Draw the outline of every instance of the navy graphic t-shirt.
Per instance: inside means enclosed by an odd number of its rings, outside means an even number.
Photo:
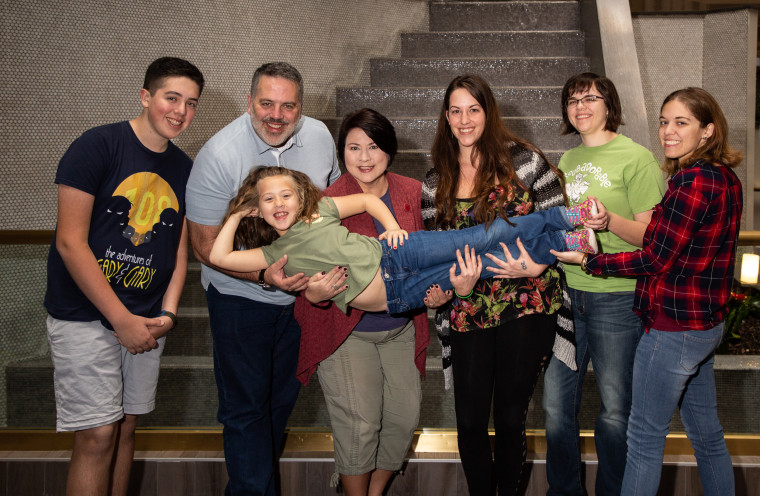
[[[162,299],[175,268],[176,256],[185,210],[185,189],[192,163],[187,155],[170,142],[163,153],[154,152],[142,145],[127,121],[90,129],[73,142],[59,163],[55,182],[94,195],[88,242],[107,280],[119,298],[132,313],[146,317],[156,316],[160,311]],[[48,257],[48,279],[44,305],[53,318],[72,321],[102,321],[107,327],[113,328],[80,290],[68,272],[56,248],[57,228]]]

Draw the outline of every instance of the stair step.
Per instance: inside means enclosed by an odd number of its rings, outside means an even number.
[[[566,31],[528,31],[464,32],[402,33],[401,38],[401,57],[417,58],[428,57],[443,58],[476,57],[500,57],[583,56],[584,52],[584,32],[574,30]]]
[[[162,361],[156,400],[156,410],[140,419],[141,427],[174,427],[217,426],[216,413],[218,402],[211,358],[190,356],[182,357],[166,356]],[[10,364],[6,369],[8,417],[7,426],[11,428],[49,428],[55,424],[55,411],[53,387],[53,370],[50,358]],[[755,393],[760,387],[760,377],[753,358],[720,355],[716,357],[715,369],[717,393],[722,400],[718,404],[718,414],[725,431],[758,434],[757,413],[760,409],[760,397]],[[439,357],[429,356],[426,377],[422,383],[423,399],[419,426],[427,428],[455,428],[453,391],[444,389]],[[312,377],[310,383],[302,389],[289,423],[291,427],[329,428],[329,420],[317,377]],[[579,420],[581,430],[592,430],[601,405],[592,370],[589,370],[584,381],[584,392]],[[543,429],[544,415],[541,405],[543,383],[540,377],[528,411],[526,427],[530,429]],[[675,432],[684,430],[677,411],[670,429]]]
[[[407,59],[376,58],[370,61],[370,73],[371,87],[446,87],[453,78],[461,74],[472,73],[482,76],[493,86],[562,86],[571,75],[588,70],[589,64],[585,57],[528,57],[524,58],[464,58],[452,59],[417,58]]]
[[[429,149],[413,149],[411,150],[399,150],[395,157],[390,170],[395,173],[413,178],[422,182],[427,172],[432,166],[430,151]]]
[[[212,357],[213,349],[213,343],[210,328],[207,306],[194,307],[181,306],[178,312],[178,326],[167,334],[163,356],[195,356]],[[183,292],[182,305],[187,302]]]
[[[163,357],[157,390],[155,411],[140,418],[140,427],[205,427],[218,425],[216,417],[218,401],[211,357]],[[53,371],[50,359],[32,361],[9,367],[7,373],[9,382],[8,397],[8,428],[49,428],[55,425],[55,407],[52,377]],[[430,366],[422,383],[423,398],[419,425],[429,428],[456,428],[453,395],[453,390],[445,390],[439,357],[428,358]],[[296,428],[330,428],[329,418],[319,382],[315,374],[306,386],[302,387],[288,426]],[[543,413],[539,404],[534,401],[529,411],[530,425],[543,424]],[[28,405],[36,405],[32,410]]]
[[[516,135],[533,143],[541,149],[569,149],[578,144],[578,138],[574,135],[561,136],[559,132],[561,119],[557,117],[510,117],[503,119],[508,128]],[[437,119],[424,119],[392,119],[400,145],[405,148],[416,148],[429,149],[432,145],[437,125]]]
[[[518,136],[531,142],[543,150],[557,151],[561,153],[579,144],[581,140],[575,135],[567,135],[563,136],[559,134],[561,118],[557,117],[509,117],[503,119],[507,127]],[[394,126],[400,150],[430,150],[437,127],[437,119],[424,117],[416,118],[393,118],[389,119]],[[337,127],[337,124],[327,127]],[[402,173],[399,169],[395,172]]]
[[[180,310],[183,308],[206,307],[206,301],[205,292],[200,282],[201,276],[201,264],[191,255],[188,265],[187,274],[183,288],[180,304]],[[180,315],[180,319],[184,318],[184,315]],[[184,313],[181,311],[180,314]]]
[[[352,111],[365,107],[371,108],[390,118],[421,116],[438,118],[445,92],[445,87],[427,88],[365,88],[338,88],[336,102],[338,116],[343,116]],[[492,87],[494,95],[499,104],[501,115],[507,117],[531,116],[542,117],[555,117],[560,115],[561,86],[553,87]]]
[[[429,23],[430,31],[449,31],[454,27],[462,31],[498,31],[574,30],[580,28],[580,5],[578,1],[507,1],[503,2],[429,2]]]
[[[211,333],[207,307],[180,307],[178,326],[167,334],[165,347],[163,355],[175,357],[184,356],[193,356],[212,357],[213,349],[213,339]],[[428,356],[440,356],[440,345],[434,333],[434,325],[431,319],[429,325],[431,332],[431,342],[428,348]]]
[[[140,419],[140,427],[188,427],[217,425],[216,415],[218,403],[212,358],[188,356],[181,357],[167,356],[162,359],[156,398],[156,409]],[[49,359],[39,359],[9,366],[7,370],[8,384],[8,427],[21,428],[49,428],[55,425],[55,405],[53,387],[53,368]],[[423,382],[423,414],[420,419],[420,425],[451,428],[455,427],[453,397],[453,391],[445,391],[439,357],[429,357],[430,366]],[[314,375],[307,386],[303,386],[289,423],[291,427],[329,428],[329,419],[318,378]],[[28,407],[35,404],[33,410]]]

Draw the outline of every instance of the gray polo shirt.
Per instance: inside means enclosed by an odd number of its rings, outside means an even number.
[[[187,186],[186,197],[187,219],[200,225],[219,226],[226,212],[229,202],[235,195],[243,181],[253,167],[263,165],[277,165],[300,171],[308,175],[316,186],[323,189],[337,179],[340,175],[333,138],[325,125],[317,120],[302,115],[288,147],[280,152],[278,157],[272,152],[273,148],[260,139],[255,133],[248,113],[244,113],[213,136],[200,150],[195,160]],[[264,291],[255,282],[234,278],[203,265],[201,278],[203,287],[207,289],[210,282],[222,294],[235,295],[266,303],[284,305],[294,302],[294,297],[281,291]]]

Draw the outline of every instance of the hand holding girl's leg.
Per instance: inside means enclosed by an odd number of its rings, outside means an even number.
[[[518,238],[515,243],[521,255],[516,259],[512,256],[506,244],[502,242],[499,244],[504,252],[505,260],[499,258],[490,253],[485,254],[497,267],[486,267],[489,271],[495,274],[494,277],[501,278],[538,277],[545,269],[547,265],[536,263],[525,248],[521,240]]]
[[[456,293],[461,296],[467,295],[472,292],[475,285],[480,278],[483,266],[482,265],[481,257],[477,255],[474,248],[469,248],[469,245],[465,245],[463,258],[461,251],[456,249],[457,264],[453,264],[449,270],[449,278]],[[455,274],[458,263],[460,271],[459,275]]]
[[[588,198],[587,200],[573,207],[565,208],[566,215],[570,223],[577,227],[584,225],[588,222],[593,222],[598,215],[598,210],[594,199]],[[554,207],[558,209],[563,207]]]
[[[596,213],[591,215],[583,224],[584,227],[595,230],[602,230],[607,229],[609,222],[609,215],[605,206],[595,197],[589,195],[589,199],[595,203]]]

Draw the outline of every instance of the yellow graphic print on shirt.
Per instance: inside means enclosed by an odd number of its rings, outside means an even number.
[[[114,191],[113,196],[122,196],[128,199],[131,205],[128,215],[128,223],[122,232],[124,236],[131,241],[134,246],[149,242],[152,238],[154,225],[159,222],[161,214],[165,209],[170,208],[179,213],[179,202],[170,185],[157,174],[148,172],[140,172],[132,175],[125,179]]]

